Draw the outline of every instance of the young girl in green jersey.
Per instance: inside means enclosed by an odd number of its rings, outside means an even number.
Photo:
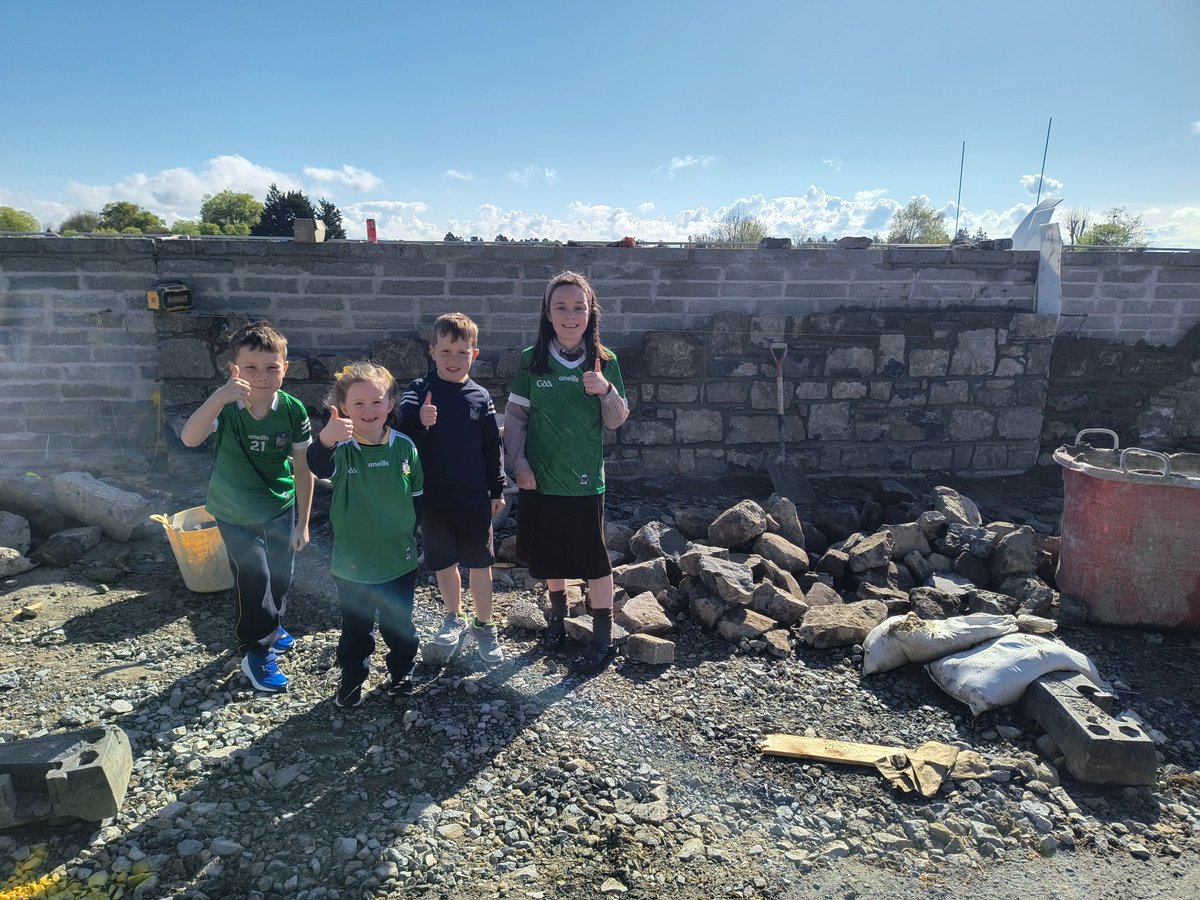
[[[601,309],[592,286],[582,274],[566,271],[552,278],[544,291],[536,343],[523,351],[505,411],[504,453],[519,489],[517,551],[535,578],[546,579],[552,608],[544,641],[549,648],[561,647],[565,638],[566,578],[583,578],[588,580],[588,604],[592,612],[593,637],[575,664],[582,671],[597,671],[611,658],[613,585],[611,564],[604,538],[604,498],[603,429],[620,427],[629,412],[617,356],[600,342],[599,325]]]
[[[413,620],[413,604],[417,562],[413,497],[423,493],[423,473],[413,441],[386,425],[395,402],[396,384],[387,369],[364,361],[345,367],[336,377],[329,403],[330,419],[308,450],[308,463],[314,474],[333,481],[330,518],[334,531],[332,568],[342,614],[342,629],[336,654],[342,674],[334,702],[339,706],[358,706],[362,701],[371,655],[375,649],[374,624],[378,613],[379,630],[390,651],[385,658],[390,678],[383,689],[390,696],[409,695],[413,691],[412,672],[419,644]]]

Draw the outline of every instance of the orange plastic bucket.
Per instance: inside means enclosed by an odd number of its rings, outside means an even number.
[[[1192,630],[1200,629],[1200,555],[1196,551],[1196,535],[1200,533],[1200,454],[1167,455],[1137,448],[1118,449],[1117,434],[1106,429],[1086,429],[1078,434],[1075,445],[1058,448],[1053,458],[1063,468],[1064,500],[1057,582],[1059,590],[1085,602],[1092,621],[1109,624]],[[1109,449],[1093,447],[1079,440],[1091,432],[1109,435],[1114,446]]]
[[[186,587],[193,592],[208,593],[227,590],[233,587],[234,580],[223,541],[214,518],[202,507],[194,507],[168,517],[159,515],[150,517],[163,525]]]

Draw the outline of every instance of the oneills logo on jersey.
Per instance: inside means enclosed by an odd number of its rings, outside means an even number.
[[[385,459],[386,460],[381,460],[369,462],[367,465],[368,468],[377,467],[390,467],[390,461]]]
[[[580,379],[575,375],[562,375],[557,377],[560,382],[569,382],[578,383]]]

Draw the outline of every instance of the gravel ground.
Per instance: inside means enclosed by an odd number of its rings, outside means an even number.
[[[232,669],[229,594],[198,595],[185,591],[161,534],[126,545],[106,541],[69,569],[41,568],[0,585],[0,739],[9,740],[103,723],[120,725],[134,745],[134,771],[122,812],[114,821],[0,832],[0,900],[27,896],[164,897],[577,897],[950,897],[978,891],[997,897],[1179,897],[1200,895],[1200,735],[1195,698],[1197,640],[1189,635],[1088,627],[1065,634],[1069,644],[1089,654],[1159,741],[1159,781],[1147,788],[1107,788],[1075,782],[1037,754],[1037,727],[1005,709],[976,718],[937,690],[918,666],[863,680],[855,650],[799,650],[786,660],[748,654],[683,619],[674,667],[623,663],[584,681],[539,649],[534,633],[502,628],[508,663],[488,671],[469,653],[440,670],[420,669],[415,697],[395,702],[373,693],[358,710],[335,708],[337,611],[328,570],[329,526],[321,521],[298,567],[287,623],[299,641],[283,665],[293,687],[281,696],[256,695]],[[978,750],[992,765],[988,780],[947,782],[932,799],[894,794],[873,770],[760,756],[758,742],[772,731],[909,746],[934,739]],[[996,517],[1055,519],[1054,483],[1043,474],[1031,482],[954,484]],[[608,518],[635,527],[697,497],[611,494]],[[517,570],[498,570],[497,615],[540,591]],[[418,630],[431,637],[441,613],[435,589],[418,590]],[[35,618],[15,617],[23,604],[43,602]]]

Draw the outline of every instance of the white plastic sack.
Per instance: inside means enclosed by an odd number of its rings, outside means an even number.
[[[941,620],[925,620],[911,612],[906,615],[890,617],[872,629],[863,642],[864,654],[863,671],[865,675],[892,670],[910,663],[923,663],[938,659],[955,652],[969,648],[996,637],[1016,632],[1018,628],[1014,616],[978,613]]]
[[[1099,686],[1104,687],[1096,667],[1087,656],[1059,642],[1037,635],[1017,633],[1000,637],[970,649],[950,655],[927,665],[927,671],[940,688],[952,697],[968,705],[975,716],[994,708],[1015,704],[1030,683],[1045,674],[1056,671],[1072,671],[1084,674]]]

